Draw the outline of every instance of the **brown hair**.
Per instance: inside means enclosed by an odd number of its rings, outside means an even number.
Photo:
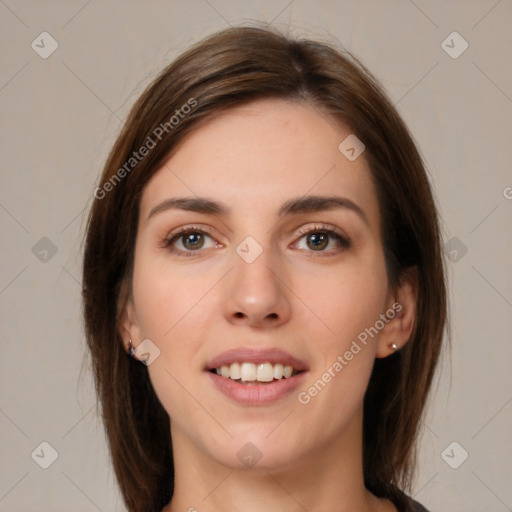
[[[415,464],[415,446],[420,422],[441,348],[447,308],[444,266],[437,212],[422,160],[405,125],[373,76],[356,58],[330,44],[309,40],[293,40],[274,30],[251,27],[234,27],[209,36],[180,56],[153,81],[134,105],[106,163],[89,217],[85,243],[83,275],[83,298],[86,339],[91,355],[96,389],[115,471],[125,503],[130,511],[159,512],[172,496],[174,473],[169,418],[154,392],[145,366],[127,355],[118,328],[119,314],[131,290],[131,281],[140,199],[144,186],[184,138],[203,121],[233,107],[258,99],[273,98],[307,102],[348,126],[366,147],[365,154],[378,192],[387,269],[391,285],[398,283],[408,269],[417,268],[418,294],[415,326],[409,342],[393,356],[376,360],[364,401],[363,464],[366,486],[377,495],[390,497],[397,485],[409,491]],[[149,149],[143,158],[131,161],[144,145]]]

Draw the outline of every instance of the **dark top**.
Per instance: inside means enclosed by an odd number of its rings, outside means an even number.
[[[427,512],[429,511],[418,502],[409,497],[408,496],[408,501],[406,502],[405,507],[400,508],[397,504],[393,502],[393,503],[397,508],[399,512]]]
[[[389,493],[385,493],[388,495],[380,496],[386,498],[390,500],[399,512],[430,512],[419,503],[407,495],[402,491],[398,488],[393,486]]]

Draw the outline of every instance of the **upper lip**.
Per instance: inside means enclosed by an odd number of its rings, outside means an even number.
[[[249,362],[255,364],[269,363],[274,364],[283,364],[283,366],[291,366],[297,371],[303,371],[308,370],[307,364],[303,361],[280,349],[274,348],[265,349],[243,348],[234,348],[226,351],[216,356],[207,363],[206,369],[210,370],[234,363],[238,363]]]

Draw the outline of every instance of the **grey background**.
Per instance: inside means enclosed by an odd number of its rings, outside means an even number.
[[[444,221],[444,238],[451,252],[450,275],[453,335],[452,352],[445,352],[420,446],[420,468],[414,496],[433,512],[502,512],[512,510],[511,439],[512,392],[510,382],[512,309],[511,248],[512,177],[511,168],[512,88],[510,58],[512,47],[512,2],[508,0],[421,1],[417,0],[373,1],[297,0],[263,1],[203,0],[134,2],[0,0],[1,49],[0,107],[2,117],[0,218],[2,253],[0,288],[2,367],[0,374],[0,511],[124,511],[108,459],[103,429],[96,415],[90,373],[79,373],[85,348],[80,317],[80,246],[86,209],[107,154],[133,102],[153,75],[192,43],[222,27],[260,19],[294,34],[336,40],[355,53],[380,79],[417,140],[430,171]],[[47,51],[51,41],[38,36],[45,30],[58,42],[58,49],[45,60],[30,46],[33,41]],[[464,41],[447,37],[456,30],[470,46],[456,59],[444,50],[459,53]],[[51,462],[51,449],[39,443],[48,442],[59,454],[46,470],[38,465]]]

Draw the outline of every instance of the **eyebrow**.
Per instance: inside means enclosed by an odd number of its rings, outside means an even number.
[[[278,218],[293,215],[326,211],[336,209],[347,209],[354,212],[369,226],[368,218],[362,208],[360,207],[350,199],[337,196],[305,196],[297,198],[291,199],[285,202],[278,211]],[[176,209],[211,215],[229,216],[231,212],[228,206],[224,203],[201,197],[185,197],[181,198],[168,198],[152,208],[147,218],[148,221],[152,216],[165,211]]]

